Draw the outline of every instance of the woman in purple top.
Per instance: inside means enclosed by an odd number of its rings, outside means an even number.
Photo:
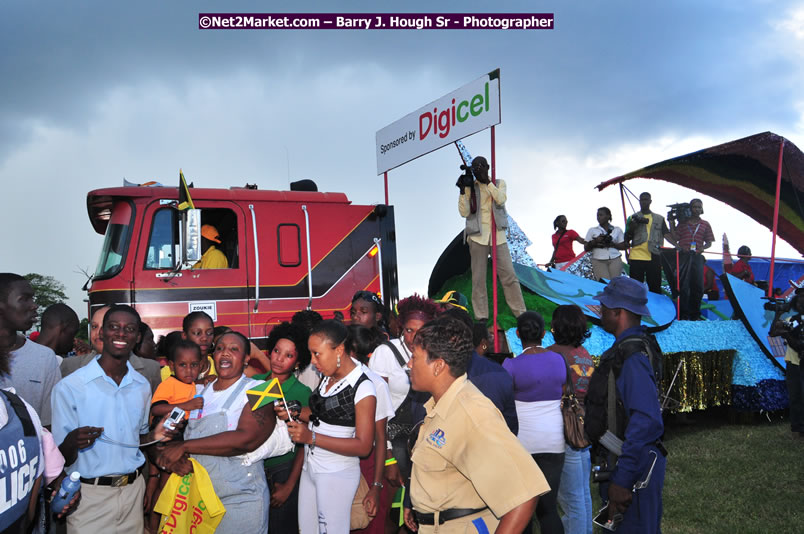
[[[567,444],[565,448],[564,464],[561,476],[561,483],[558,495],[558,501],[564,513],[562,520],[566,534],[593,534],[593,513],[590,486],[591,469],[590,448],[576,449]],[[554,311],[551,323],[555,343],[547,349],[560,353],[565,359],[570,370],[576,396],[582,405],[587,391],[591,375],[594,370],[594,361],[582,344],[590,335],[582,309],[576,305],[561,305]]]
[[[557,499],[564,460],[565,442],[560,404],[567,373],[563,357],[558,353],[542,348],[541,343],[545,329],[544,320],[538,312],[528,311],[517,318],[517,334],[523,344],[523,351],[517,358],[504,360],[503,366],[513,377],[515,402],[519,426],[518,438],[540,467],[551,488],[549,493],[540,497],[537,505],[536,516],[542,534],[563,534],[564,530],[557,509]]]

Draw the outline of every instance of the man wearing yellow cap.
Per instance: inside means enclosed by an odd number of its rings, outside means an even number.
[[[197,269],[223,269],[228,268],[228,262],[224,253],[216,248],[214,243],[220,244],[221,242],[217,229],[211,225],[202,225],[201,230],[201,241],[202,257],[193,267]]]

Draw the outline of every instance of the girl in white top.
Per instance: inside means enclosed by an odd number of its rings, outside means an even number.
[[[377,392],[377,404],[375,416],[375,434],[374,447],[370,457],[360,459],[360,470],[369,485],[369,492],[362,502],[368,516],[374,516],[368,526],[355,532],[368,534],[384,532],[385,519],[390,509],[390,499],[387,495],[384,499],[382,493],[385,487],[385,461],[394,457],[390,443],[387,439],[387,421],[395,415],[388,385],[384,379],[365,365],[374,350],[385,337],[377,328],[369,328],[353,323],[348,327],[349,333],[346,344],[347,351],[356,363],[360,363],[364,373],[373,383]]]
[[[325,377],[310,398],[310,408],[302,412],[302,421],[288,421],[288,430],[293,442],[306,444],[306,455],[300,483],[299,496],[299,524],[301,534],[317,534],[322,531],[331,534],[347,534],[350,529],[351,504],[360,480],[359,457],[368,455],[373,448],[375,433],[376,389],[370,379],[363,373],[361,365],[350,358],[345,348],[348,331],[345,325],[335,320],[325,320],[314,327],[308,341],[313,364]],[[280,417],[286,418],[286,412],[279,411]]]

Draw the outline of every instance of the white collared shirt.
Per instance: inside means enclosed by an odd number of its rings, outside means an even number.
[[[621,256],[620,250],[613,247],[609,247],[607,248],[594,248],[590,251],[591,255],[591,259],[600,260],[608,260],[617,258]],[[584,240],[590,241],[596,237],[607,233],[609,232],[599,225],[589,229]],[[612,225],[611,237],[612,235],[612,243],[622,243],[624,240],[624,232],[618,227]]]

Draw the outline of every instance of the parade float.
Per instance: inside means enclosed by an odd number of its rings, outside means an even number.
[[[750,263],[756,277],[766,281],[768,289],[764,291],[725,272],[722,258],[707,260],[707,264],[716,272],[722,300],[703,300],[704,321],[679,321],[673,297],[676,281],[671,273],[664,281],[665,295],[649,294],[650,316],[643,318],[643,323],[656,337],[664,353],[662,390],[668,398],[667,409],[674,413],[727,405],[742,411],[775,411],[788,407],[784,379],[784,346],[780,339],[768,337],[768,331],[775,313],[764,306],[776,287],[779,300],[788,297],[794,286],[804,283],[804,261],[775,259],[775,242],[777,234],[804,253],[804,156],[792,143],[773,133],[766,132],[655,164],[599,184],[599,190],[614,184],[620,185],[624,204],[627,189],[622,183],[631,178],[653,178],[672,182],[712,196],[747,214],[771,230],[774,250],[770,258],[753,258]],[[528,309],[539,311],[548,323],[554,309],[560,304],[578,304],[588,317],[591,335],[583,346],[597,358],[615,341],[600,325],[599,303],[591,298],[603,289],[605,284],[586,278],[591,275],[582,253],[566,270],[544,268],[536,264],[525,251],[531,242],[514,221],[510,219],[507,238]],[[431,297],[440,298],[450,290],[471,296],[471,277],[468,251],[461,233],[446,248],[433,269],[428,288]],[[515,334],[515,320],[504,300],[493,304],[498,308],[498,330],[504,332],[506,344],[499,357],[517,354],[522,349]],[[549,331],[543,342],[546,347],[553,342]],[[492,277],[489,273],[487,284],[492,288]],[[663,252],[674,256],[674,248]]]

